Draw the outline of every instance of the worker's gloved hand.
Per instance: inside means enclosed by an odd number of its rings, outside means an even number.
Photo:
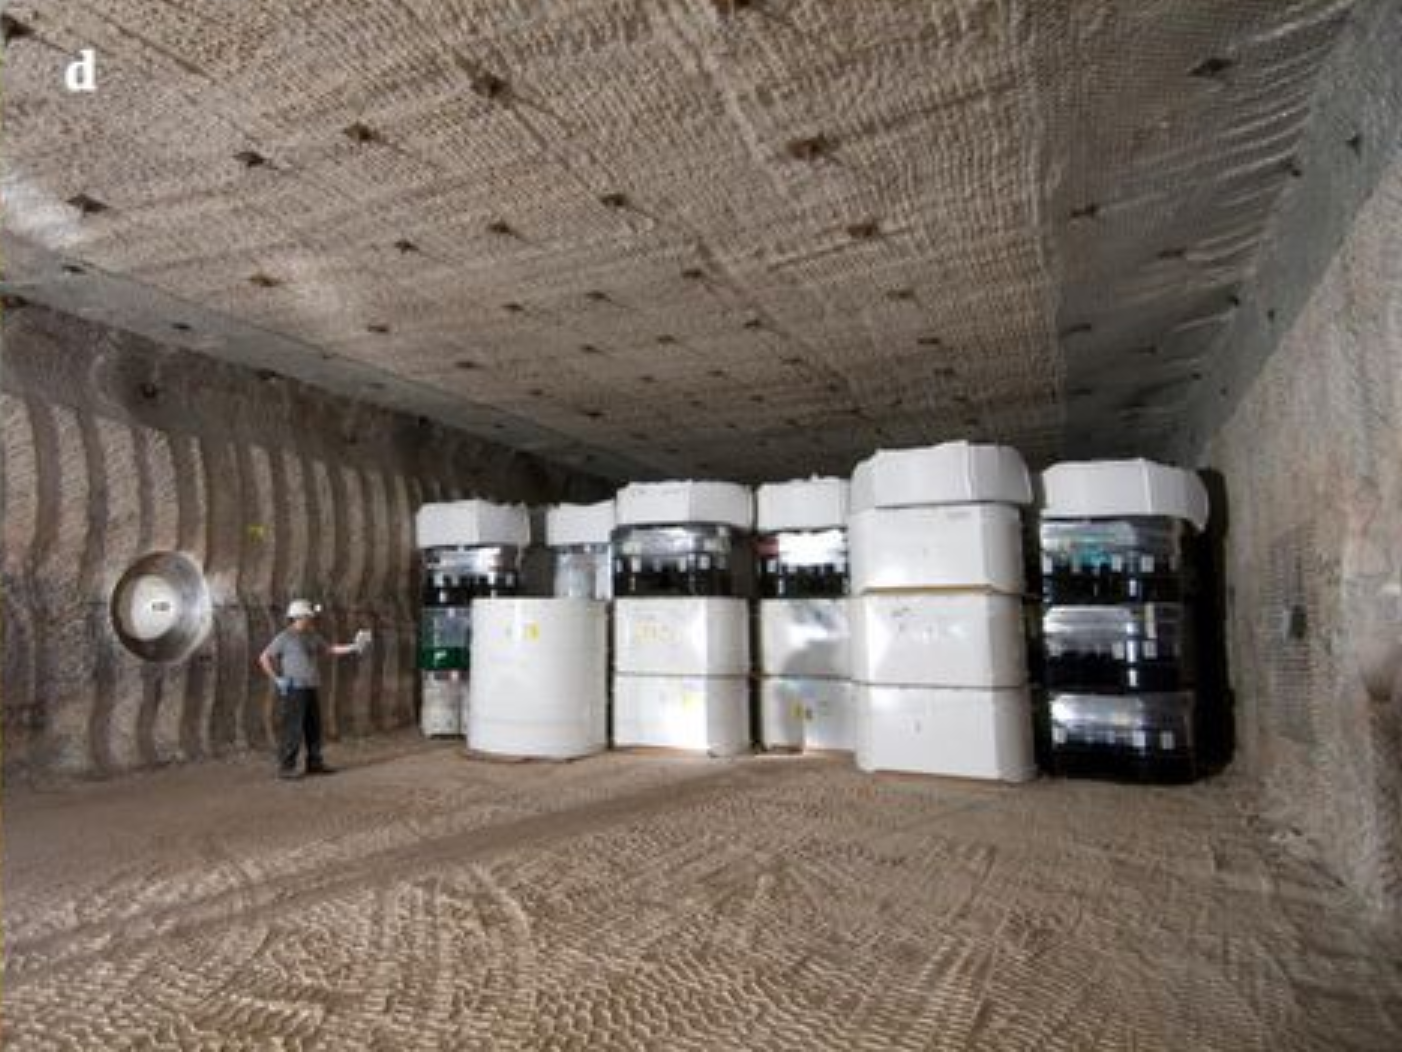
[[[362,629],[356,632],[353,644],[356,650],[357,654],[364,654],[370,650],[372,642],[373,636],[371,631],[367,629]]]
[[[291,689],[291,681],[285,677],[274,677],[275,690],[279,697],[287,697]]]

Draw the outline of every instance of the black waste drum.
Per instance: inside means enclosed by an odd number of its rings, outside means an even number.
[[[760,597],[767,599],[841,598],[848,594],[848,560],[846,531],[842,529],[785,531],[762,534],[756,538],[755,547]]]
[[[730,526],[702,524],[620,527],[612,534],[614,598],[645,597],[729,597],[735,594],[737,561],[744,549],[742,533]]]

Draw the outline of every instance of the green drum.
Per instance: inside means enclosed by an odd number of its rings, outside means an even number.
[[[471,606],[457,607],[429,607],[422,610],[418,655],[419,669],[426,671],[465,670],[469,668],[471,630]]]

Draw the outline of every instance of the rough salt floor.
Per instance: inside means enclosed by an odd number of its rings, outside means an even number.
[[[337,777],[282,785],[255,759],[169,771],[113,783],[11,793],[5,803],[6,1048],[510,1049],[514,1048],[799,1049],[1394,1049],[1402,1046],[1402,942],[1368,918],[1337,884],[1253,819],[1245,789],[1222,783],[1173,790],[1045,781],[1017,789],[897,777],[865,777],[839,758],[756,758],[730,762],[620,753],[562,766],[471,762],[456,749],[399,738],[332,752],[346,767]]]

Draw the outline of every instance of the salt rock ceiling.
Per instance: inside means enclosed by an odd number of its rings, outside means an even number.
[[[355,0],[15,0],[5,11],[5,291],[182,346],[437,419],[607,476],[712,475],[754,480],[845,469],[870,450],[961,437],[1013,442],[1036,463],[1067,455],[1154,453],[1173,435],[1243,294],[1275,210],[1306,162],[1297,152],[1316,93],[1329,89],[1329,53],[1354,5],[1338,0],[928,0]],[[64,68],[82,47],[97,49],[97,92],[63,91]]]

